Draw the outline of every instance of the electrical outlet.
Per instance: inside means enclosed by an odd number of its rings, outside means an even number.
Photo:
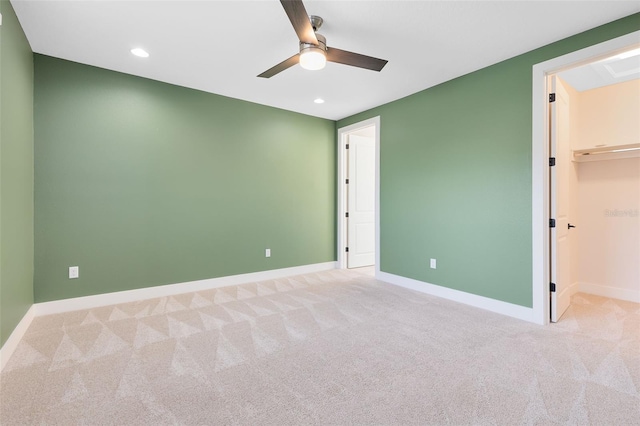
[[[431,258],[430,261],[430,268],[432,269],[436,269],[436,259]]]
[[[77,266],[71,266],[73,267],[69,267],[69,279],[74,279],[79,278],[79,267]]]
[[[268,247],[266,250],[265,248],[265,257],[267,258],[271,257],[271,251]]]

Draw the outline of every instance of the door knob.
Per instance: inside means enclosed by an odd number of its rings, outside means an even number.
[[[577,226],[573,225],[572,226],[569,222],[568,227],[568,229],[574,228]]]

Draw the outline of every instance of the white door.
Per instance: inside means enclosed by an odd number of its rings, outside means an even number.
[[[551,322],[557,322],[570,305],[570,269],[569,222],[570,178],[571,154],[569,126],[569,96],[560,79],[552,75],[550,83],[550,93],[555,93],[555,101],[550,103],[550,155],[556,159],[555,166],[550,167],[550,218],[555,219],[555,227],[551,227],[550,242],[551,283],[555,284],[555,291],[551,291]]]
[[[375,261],[375,138],[355,135],[349,135],[348,140],[349,145],[348,154],[348,168],[347,201],[348,211],[347,226],[348,230],[347,235],[348,240],[347,267],[354,268],[373,265]]]

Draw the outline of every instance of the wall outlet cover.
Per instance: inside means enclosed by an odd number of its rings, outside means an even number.
[[[79,277],[79,267],[77,266],[71,266],[73,267],[69,267],[69,279],[74,279]]]
[[[432,259],[434,258],[430,259],[430,268],[432,269],[436,269],[436,259]]]

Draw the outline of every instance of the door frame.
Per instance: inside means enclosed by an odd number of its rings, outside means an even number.
[[[613,39],[533,65],[532,80],[532,235],[532,280],[533,322],[544,325],[550,324],[549,282],[550,284],[550,254],[549,209],[550,201],[549,154],[549,110],[547,77],[558,72],[608,57],[635,47],[640,47],[640,30],[635,32]]]
[[[337,269],[343,269],[347,268],[347,258],[345,250],[347,239],[347,224],[346,222],[347,202],[345,186],[345,180],[347,176],[347,166],[346,145],[348,141],[348,135],[368,127],[375,126],[374,138],[375,140],[375,275],[378,276],[380,272],[380,202],[380,115],[372,118],[337,129],[337,148],[338,152],[337,159],[337,170],[338,174],[337,179],[337,192],[338,196],[337,209]]]

